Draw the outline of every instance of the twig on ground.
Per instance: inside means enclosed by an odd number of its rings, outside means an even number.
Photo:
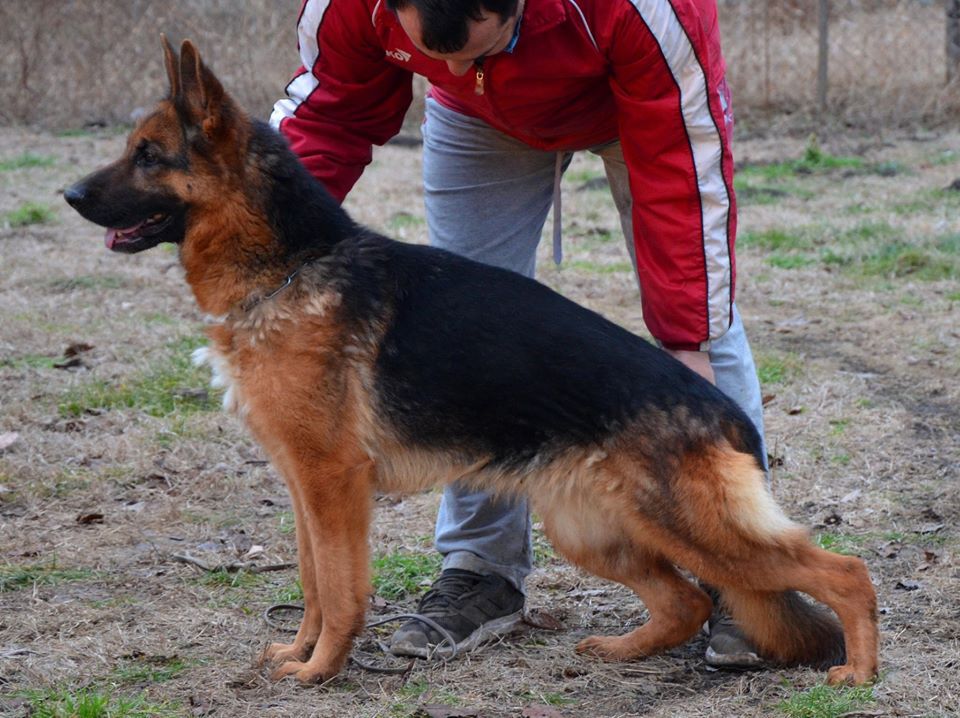
[[[297,563],[293,562],[263,565],[258,565],[253,562],[221,564],[210,566],[193,557],[188,554],[172,554],[171,559],[176,562],[188,564],[207,572],[219,572],[234,573],[242,571],[246,571],[252,573],[261,573],[284,570],[297,567]]]

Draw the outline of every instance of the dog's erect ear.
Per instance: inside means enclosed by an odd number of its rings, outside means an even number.
[[[192,42],[186,40],[181,44],[179,63],[179,85],[175,101],[182,112],[186,112],[189,118],[199,126],[207,137],[215,135],[225,124],[225,113],[227,100],[222,86],[217,78],[203,63],[198,52]]]
[[[179,80],[179,60],[174,50],[165,34],[161,33],[161,40],[164,53],[164,62],[170,88],[170,95],[171,100],[175,100],[179,92],[180,83]]]

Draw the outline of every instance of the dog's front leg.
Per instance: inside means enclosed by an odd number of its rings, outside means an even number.
[[[304,616],[293,643],[272,643],[264,651],[261,658],[261,663],[283,663],[289,661],[306,661],[318,640],[322,629],[322,615],[318,591],[317,573],[314,558],[311,532],[308,528],[301,486],[294,478],[292,467],[278,466],[285,479],[291,497],[294,513],[300,582],[303,590],[304,602]]]
[[[308,661],[289,660],[278,667],[271,675],[275,680],[292,674],[302,682],[316,682],[326,680],[337,674],[347,659],[353,638],[362,630],[369,588],[369,564],[368,533],[371,510],[373,475],[373,464],[369,460],[358,464],[341,460],[323,460],[297,466],[292,477],[299,486],[304,528],[308,535],[305,542],[311,555],[320,621],[320,631]],[[301,628],[306,639],[311,631]]]

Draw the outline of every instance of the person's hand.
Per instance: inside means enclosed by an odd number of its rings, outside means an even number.
[[[682,350],[674,350],[666,349],[668,353],[683,363],[688,367],[705,378],[712,383],[716,385],[715,375],[709,360],[709,353],[704,351]]]

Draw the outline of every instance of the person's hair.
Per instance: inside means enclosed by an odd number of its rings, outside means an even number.
[[[468,20],[481,20],[483,10],[499,15],[501,24],[505,22],[517,12],[519,0],[386,0],[387,7],[394,11],[412,6],[419,14],[422,33],[422,41],[426,48],[437,53],[450,53],[457,52],[465,46],[469,37]]]

